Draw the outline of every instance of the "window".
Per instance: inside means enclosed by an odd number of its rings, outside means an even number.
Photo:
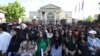
[[[54,24],[54,15],[51,11],[50,14],[49,12],[47,16],[48,22],[48,24]]]
[[[42,10],[42,16],[46,15],[45,14],[44,10],[43,12]]]

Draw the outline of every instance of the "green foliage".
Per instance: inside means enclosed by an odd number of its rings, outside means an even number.
[[[6,12],[6,19],[9,20],[18,19],[22,17],[23,15],[24,17],[25,8],[24,10],[24,6],[23,8],[17,0],[16,1],[12,3],[8,3],[8,5],[6,6],[1,6],[0,9]]]
[[[88,16],[88,18],[86,18],[86,22],[90,22],[90,23],[94,21],[94,18],[92,16]]]
[[[5,11],[6,7],[7,6],[0,6],[0,10],[3,11]]]

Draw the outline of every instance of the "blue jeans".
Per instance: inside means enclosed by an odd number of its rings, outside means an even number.
[[[13,56],[18,56],[17,52],[8,52],[8,56],[11,56],[13,53]]]

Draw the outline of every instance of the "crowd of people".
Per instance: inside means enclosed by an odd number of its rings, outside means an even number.
[[[10,24],[2,23],[4,24],[0,24],[0,56],[100,56],[100,26],[98,25],[94,25],[90,24],[90,25],[85,24],[85,25],[80,24],[76,25],[67,25],[69,24],[63,25],[33,25],[29,23],[14,24],[8,23]]]

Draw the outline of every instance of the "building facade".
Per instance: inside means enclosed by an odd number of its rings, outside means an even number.
[[[37,12],[35,11],[30,11],[29,14],[29,18],[32,19],[35,15],[36,17],[36,19],[37,21],[42,23],[43,24],[60,24],[60,22],[62,19],[66,19],[67,24],[68,23],[72,23],[72,12],[70,11],[64,11],[60,8],[62,7],[55,6],[57,5],[49,4],[47,5],[46,5],[42,7],[40,7],[40,8]]]
[[[5,23],[6,21],[5,16],[5,12],[4,11],[0,11],[0,23]]]

